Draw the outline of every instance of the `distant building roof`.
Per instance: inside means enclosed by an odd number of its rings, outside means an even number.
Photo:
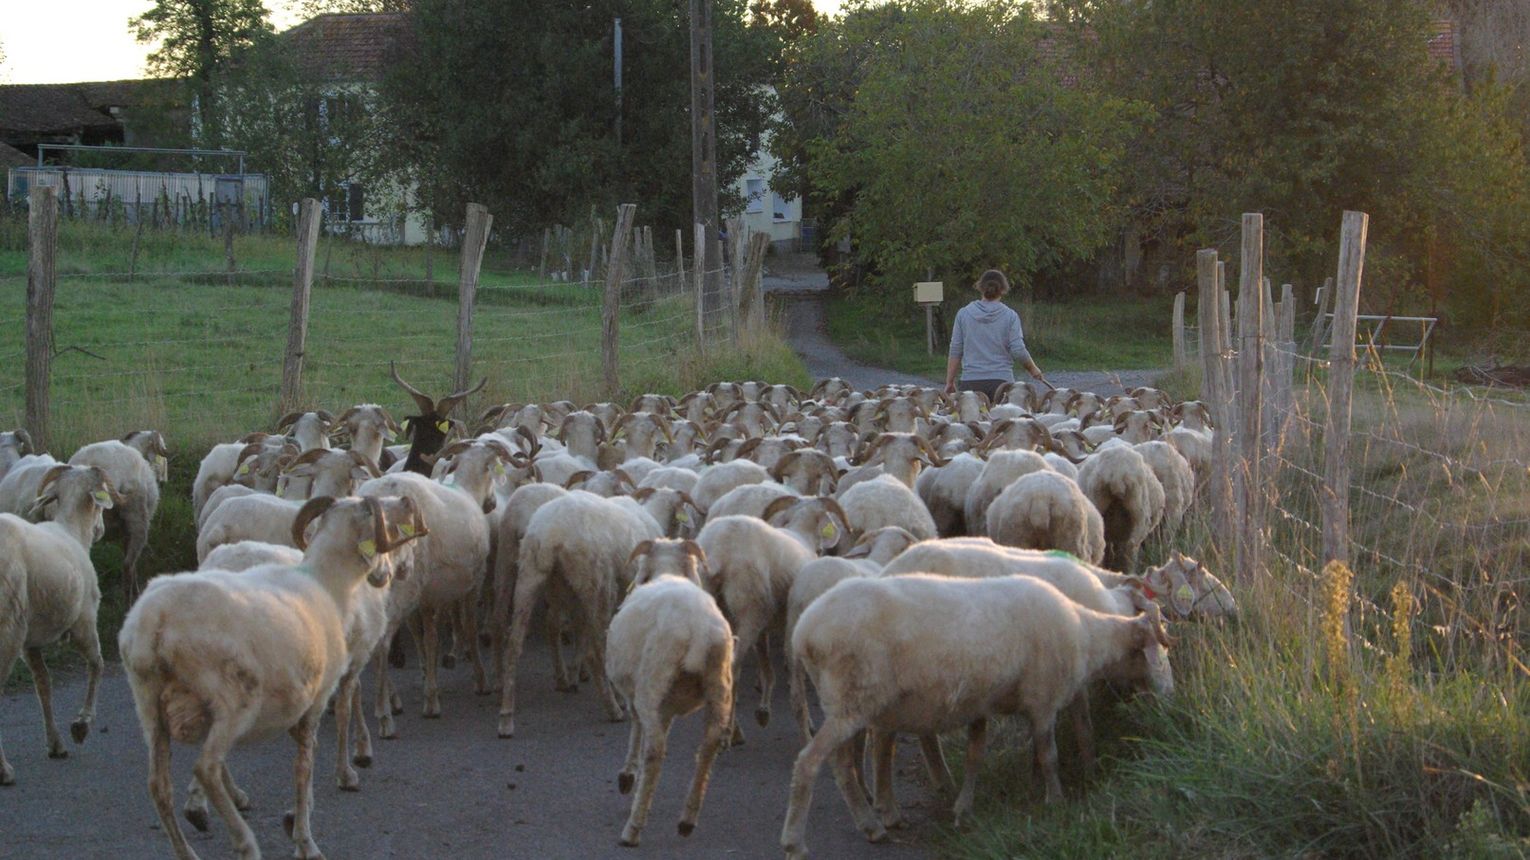
[[[1438,18],[1432,21],[1431,35],[1427,43],[1428,54],[1433,59],[1448,66],[1453,71],[1460,71],[1462,67],[1460,48],[1459,26],[1456,20],[1449,18]]]
[[[0,142],[0,168],[21,167],[35,165],[35,160],[19,150]]]
[[[369,82],[381,79],[389,49],[407,21],[405,13],[373,13],[369,14],[321,14],[278,35],[290,45],[303,76],[312,80],[328,82]]]
[[[0,132],[35,134],[67,133],[85,129],[95,129],[114,126],[116,122],[110,115],[92,108],[85,99],[79,85],[71,84],[0,85]]]

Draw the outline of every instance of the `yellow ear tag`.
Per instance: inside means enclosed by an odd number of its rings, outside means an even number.
[[[505,465],[501,462],[496,461],[495,468],[495,474],[502,477],[507,476],[507,471]]]
[[[358,542],[357,549],[363,557],[368,560],[372,559],[376,554],[376,546],[373,540],[368,539]]]
[[[675,514],[676,521],[680,523],[690,523],[690,516],[685,510],[678,510]]]
[[[449,432],[449,423],[444,420],[436,422],[436,427],[441,433],[445,434]]]
[[[1175,589],[1174,595],[1176,600],[1187,608],[1193,606],[1195,601],[1195,595],[1191,586],[1187,584],[1182,584]]]
[[[104,490],[97,490],[92,494],[95,501],[104,506],[109,506],[113,503],[110,494]]]
[[[402,534],[406,537],[413,537],[415,533],[415,529],[411,523],[403,523],[398,527],[401,534]]]
[[[251,469],[250,463],[248,462],[241,463],[235,475],[245,475],[249,473]]]
[[[831,541],[835,539],[838,533],[837,529],[831,522],[824,525],[820,532],[821,537],[826,541]]]

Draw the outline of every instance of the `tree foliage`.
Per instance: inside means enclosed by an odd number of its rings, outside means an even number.
[[[830,218],[830,238],[851,238],[859,261],[879,273],[884,283],[901,285],[924,276],[928,268],[966,276],[997,265],[1019,279],[1070,258],[1088,256],[1110,238],[1116,219],[1115,196],[1125,141],[1138,111],[1124,100],[1068,83],[1038,48],[1045,32],[1026,7],[1005,2],[970,4],[938,0],[899,0],[880,6],[853,5],[843,17],[800,42],[790,60],[782,97],[789,125],[780,136],[788,164],[782,178],[806,183]]]
[[[272,30],[263,0],[156,0],[150,10],[129,20],[129,28],[140,43],[159,45],[146,57],[146,69],[151,76],[186,79],[197,98],[197,115],[206,144],[220,146],[219,122],[214,105],[215,89],[232,67],[237,57],[271,36]]]
[[[485,203],[496,216],[496,228],[529,229],[586,216],[592,204],[604,211],[619,201],[641,201],[644,220],[680,225],[690,223],[689,25],[687,5],[657,0],[600,0],[578,5],[533,3],[528,0],[416,0],[405,39],[383,85],[383,107],[405,143],[392,152],[397,170],[419,184],[426,205],[446,222],[458,217],[469,200]],[[743,0],[716,0],[713,18],[719,175],[724,189],[742,173],[769,113],[759,85],[768,79],[769,53],[764,35],[745,26]],[[613,20],[622,17],[624,57],[620,145],[612,77]]]

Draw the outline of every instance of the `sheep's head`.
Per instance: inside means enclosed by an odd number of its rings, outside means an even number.
[[[237,456],[237,465],[233,478],[233,482],[261,492],[275,492],[282,471],[300,455],[298,446],[278,436],[269,436],[260,440],[247,443]]]
[[[802,448],[787,452],[768,468],[771,478],[787,486],[802,495],[830,494],[834,491],[838,478],[838,473],[831,456],[814,449]]]
[[[716,403],[711,394],[703,391],[690,393],[681,398],[678,403],[678,408],[685,419],[699,425],[705,422],[716,411]]]
[[[104,471],[97,466],[72,466],[60,464],[50,468],[39,482],[35,497],[27,512],[28,518],[34,520],[49,519],[83,529],[88,527],[90,544],[100,540],[105,530],[102,512],[123,503],[123,499],[112,486]]]
[[[443,485],[456,487],[472,496],[486,514],[492,512],[497,504],[497,497],[493,490],[496,484],[503,480],[509,480],[510,468],[521,469],[531,466],[529,458],[512,450],[507,443],[496,436],[491,435],[483,438],[457,441],[441,452],[441,459],[449,460],[440,478]]]
[[[1082,462],[1094,449],[1080,431],[1074,430],[1061,430],[1050,433],[1049,450],[1062,456],[1075,464]]]
[[[915,432],[919,419],[927,417],[928,413],[909,397],[901,396],[881,401],[874,410],[874,419],[884,430],[896,432]]]
[[[310,479],[308,496],[345,496],[352,493],[356,485],[371,478],[382,477],[379,468],[364,454],[358,451],[342,451],[330,449],[313,449],[298,456],[289,463],[282,474],[287,479]]]
[[[620,405],[610,402],[600,402],[587,405],[584,410],[595,416],[600,422],[608,437],[615,433],[618,422],[625,412]]]
[[[671,423],[671,441],[666,442],[662,447],[662,453],[664,461],[669,462],[694,453],[699,446],[705,432],[700,425],[688,419],[680,419]]]
[[[1172,618],[1235,618],[1237,611],[1235,600],[1225,585],[1207,570],[1201,562],[1175,551],[1167,562],[1146,572],[1142,578],[1148,596],[1164,606]]]
[[[851,392],[852,388],[846,381],[838,377],[833,377],[817,381],[810,391],[808,397],[827,403],[836,403],[840,401]]]
[[[630,412],[618,419],[613,439],[625,439],[625,453],[627,458],[638,456],[652,458],[657,451],[661,437],[668,442],[674,441],[668,420],[660,415],[652,412],[641,412]]]
[[[815,447],[831,457],[855,457],[860,446],[860,439],[854,427],[846,421],[836,420],[825,426],[815,441]]]
[[[350,408],[333,421],[330,430],[348,437],[353,445],[359,444],[361,440],[377,439],[383,442],[391,441],[402,430],[384,408],[375,404],[359,404]]]
[[[573,474],[565,482],[562,488],[570,490],[578,489],[606,498],[633,493],[636,489],[636,484],[626,472],[619,468],[603,471],[584,470]]]
[[[835,499],[828,497],[801,498],[790,496],[774,500],[766,507],[761,517],[768,524],[796,534],[820,554],[830,554],[838,548],[852,546],[856,540],[845,512]]]
[[[629,591],[665,575],[681,577],[701,587],[708,574],[706,556],[701,547],[693,540],[658,539],[642,541],[634,550],[627,561],[631,579]]]
[[[742,386],[734,382],[715,382],[706,387],[705,392],[711,396],[714,411],[725,412],[737,403],[744,402],[744,395]]]
[[[328,447],[329,443],[328,435],[335,420],[332,414],[323,410],[303,412],[291,412],[281,417],[277,423],[277,433],[286,433],[295,440],[303,451]]]
[[[1150,410],[1164,408],[1171,405],[1172,400],[1166,393],[1159,389],[1148,387],[1136,387],[1126,393],[1139,404],[1139,408]]]
[[[861,536],[850,550],[844,554],[846,558],[864,558],[876,564],[884,566],[894,558],[919,541],[917,537],[903,528],[895,526],[886,526],[869,532]]]
[[[464,435],[465,430],[460,423],[450,418],[450,413],[466,398],[484,388],[487,381],[486,376],[473,388],[461,390],[435,401],[402,379],[397,372],[394,364],[390,361],[390,373],[394,381],[414,399],[421,414],[405,417],[405,426],[412,444],[404,469],[429,476],[431,459],[441,450],[454,426]]]
[[[641,487],[630,494],[659,524],[668,538],[692,538],[699,530],[705,515],[691,496],[684,491],[671,488]]]
[[[944,467],[949,461],[939,455],[924,438],[908,433],[882,433],[862,447],[865,452],[860,461],[866,465],[882,464],[886,474],[892,475],[912,489],[919,472],[925,466]]]
[[[390,553],[430,533],[413,499],[404,496],[381,497],[349,497],[338,499],[328,496],[318,496],[305,503],[294,520],[291,535],[295,546],[305,552],[305,561],[314,555],[321,562],[332,559],[329,552],[356,553],[365,564],[368,583],[376,587],[387,585],[394,571]]]
[[[563,418],[555,435],[564,444],[571,455],[582,457],[594,461],[598,454],[598,446],[607,439],[606,427],[594,414],[586,410],[579,410],[570,413]]]
[[[1156,413],[1139,410],[1134,410],[1125,413],[1116,418],[1113,427],[1114,433],[1119,437],[1134,444],[1145,442],[1155,438],[1156,432],[1161,426],[1161,422]]]
[[[955,398],[955,409],[958,419],[963,422],[972,422],[981,421],[990,409],[991,405],[986,394],[976,391],[959,391]]]
[[[802,444],[799,440],[779,437],[763,437],[746,440],[735,453],[736,458],[750,459],[770,471],[782,458],[794,451]]]
[[[1148,603],[1144,611],[1131,621],[1134,651],[1140,651],[1145,662],[1145,684],[1156,695],[1167,698],[1172,695],[1174,688],[1173,675],[1168,653],[1172,641],[1165,631],[1160,610],[1156,603]]]
[[[791,385],[773,384],[765,387],[760,397],[760,401],[769,405],[779,414],[785,414],[794,410],[802,399],[802,393]]]
[[[130,432],[122,437],[120,441],[127,446],[135,449],[154,468],[156,479],[162,484],[168,479],[168,459],[169,453],[162,435],[156,430],[140,430]]]

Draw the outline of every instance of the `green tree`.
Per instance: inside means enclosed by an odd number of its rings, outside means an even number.
[[[217,107],[217,89],[239,56],[272,34],[268,11],[261,0],[156,0],[149,10],[129,20],[129,28],[140,43],[160,45],[146,58],[146,69],[151,76],[186,79],[196,103],[196,115],[203,141],[213,147],[221,145],[221,125]]]
[[[592,204],[605,208],[623,200],[640,202],[642,220],[675,225],[690,224],[689,27],[687,6],[659,0],[598,0],[578,6],[516,0],[418,0],[382,88],[383,107],[400,143],[389,151],[398,173],[417,185],[426,207],[448,221],[459,218],[466,201],[483,202],[495,213],[496,227],[516,232],[585,216]],[[713,20],[720,181],[725,189],[743,170],[768,117],[769,101],[758,85],[768,80],[769,42],[745,25],[743,0],[716,0]],[[623,21],[624,59],[620,146],[614,134],[618,120],[612,82],[612,19],[619,15]]]
[[[305,20],[324,14],[358,14],[392,12],[407,12],[413,6],[413,0],[300,0],[293,4],[296,9]]]
[[[820,200],[829,202],[831,239],[852,238],[857,260],[888,286],[922,278],[927,269],[966,276],[996,265],[1022,280],[1045,267],[1090,254],[1110,238],[1119,223],[1114,203],[1125,143],[1138,110],[1129,103],[1068,82],[1038,49],[1044,31],[1027,6],[1002,2],[968,4],[945,0],[897,0],[879,7],[852,6],[845,17],[805,40],[790,64],[783,95],[789,118],[798,121],[795,165]]]

